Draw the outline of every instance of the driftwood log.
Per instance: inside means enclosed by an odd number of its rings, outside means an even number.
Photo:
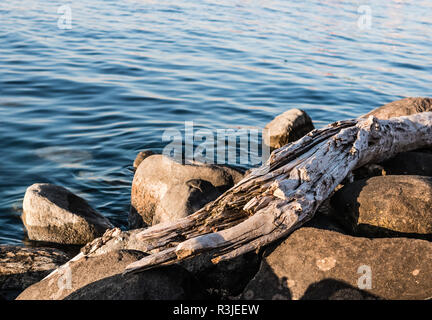
[[[274,151],[269,159],[262,167],[254,169],[242,180],[214,201],[192,215],[173,222],[156,225],[137,234],[137,239],[144,242],[146,250],[150,255],[128,266],[124,272],[135,272],[193,257],[204,252],[213,252],[213,263],[232,258],[261,247],[285,236],[312,218],[319,206],[333,193],[335,189],[353,170],[369,163],[378,163],[401,152],[432,146],[432,112],[425,112],[408,116],[393,118],[389,120],[378,120],[373,116],[333,123],[325,128],[313,131],[299,140]]]

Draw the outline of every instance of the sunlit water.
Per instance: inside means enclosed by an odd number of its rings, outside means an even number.
[[[165,128],[183,129],[185,121],[193,121],[195,125],[215,130],[219,128],[262,127],[276,115],[290,108],[298,107],[308,111],[317,127],[337,120],[355,117],[387,102],[409,96],[432,96],[431,77],[432,1],[331,1],[146,1],[80,0],[67,2],[51,1],[7,0],[0,4],[0,244],[22,244],[25,235],[21,221],[22,201],[26,188],[36,182],[47,182],[65,186],[86,199],[117,226],[126,227],[133,173],[132,162],[137,152],[145,148],[160,152],[166,143],[161,138]],[[72,11],[72,29],[59,29],[60,5],[69,5]],[[359,6],[369,3],[372,17],[370,28],[358,11]]]

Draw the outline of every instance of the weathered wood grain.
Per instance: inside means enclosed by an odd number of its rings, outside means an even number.
[[[214,252],[214,263],[235,257],[268,244],[288,234],[312,218],[318,207],[353,170],[366,164],[380,162],[402,152],[432,146],[432,112],[426,112],[408,116],[393,118],[389,120],[378,120],[372,116],[365,119],[358,119],[336,122],[323,129],[315,130],[297,141],[274,151],[266,164],[259,168],[252,170],[250,174],[214,201],[192,215],[174,222],[162,224],[146,229],[136,235],[136,239],[144,242],[146,250],[152,254],[128,266],[124,272],[135,272],[193,257],[205,251]]]

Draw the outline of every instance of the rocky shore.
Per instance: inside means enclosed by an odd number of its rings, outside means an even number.
[[[382,163],[370,164],[354,171],[350,179],[338,186],[334,193],[318,210],[312,220],[281,241],[231,260],[213,264],[208,254],[172,265],[135,273],[122,274],[126,266],[148,255],[148,248],[134,236],[147,227],[186,217],[217,198],[243,178],[246,173],[230,167],[197,163],[179,164],[166,157],[147,150],[140,152],[134,162],[135,174],[132,184],[128,231],[121,231],[83,199],[60,186],[36,183],[28,188],[24,196],[22,219],[30,240],[83,247],[75,258],[57,249],[0,246],[0,299],[217,299],[432,299],[432,148],[401,153]],[[267,140],[271,149],[276,149],[288,143],[295,141],[314,129],[311,118],[303,110],[291,109],[278,116],[265,127],[271,133]],[[406,98],[380,107],[367,114],[383,119],[432,111],[432,98]]]

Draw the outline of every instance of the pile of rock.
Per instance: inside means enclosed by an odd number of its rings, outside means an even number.
[[[243,173],[225,166],[201,164],[179,164],[168,158],[148,151],[139,153],[134,163],[135,173],[132,186],[129,220],[130,231],[122,231],[114,226],[84,200],[64,188],[47,184],[37,184],[28,188],[24,198],[22,218],[30,239],[72,245],[85,245],[73,259],[55,249],[33,249],[0,247],[0,290],[6,298],[13,298],[20,292],[18,299],[191,299],[200,298],[261,299],[426,299],[432,297],[432,242],[432,150],[418,150],[401,154],[383,163],[371,165],[354,172],[354,182],[341,186],[306,226],[294,232],[282,242],[274,244],[259,253],[249,253],[232,260],[213,265],[208,254],[204,254],[195,259],[183,261],[178,265],[154,269],[134,274],[121,275],[126,266],[146,256],[147,249],[135,236],[147,226],[175,220],[189,215],[213,200],[242,179]],[[265,139],[271,148],[278,148],[303,136],[313,129],[312,120],[303,110],[292,109],[277,117],[266,126],[267,130]],[[388,104],[370,113],[382,119],[425,111],[432,111],[432,99],[408,98]]]

